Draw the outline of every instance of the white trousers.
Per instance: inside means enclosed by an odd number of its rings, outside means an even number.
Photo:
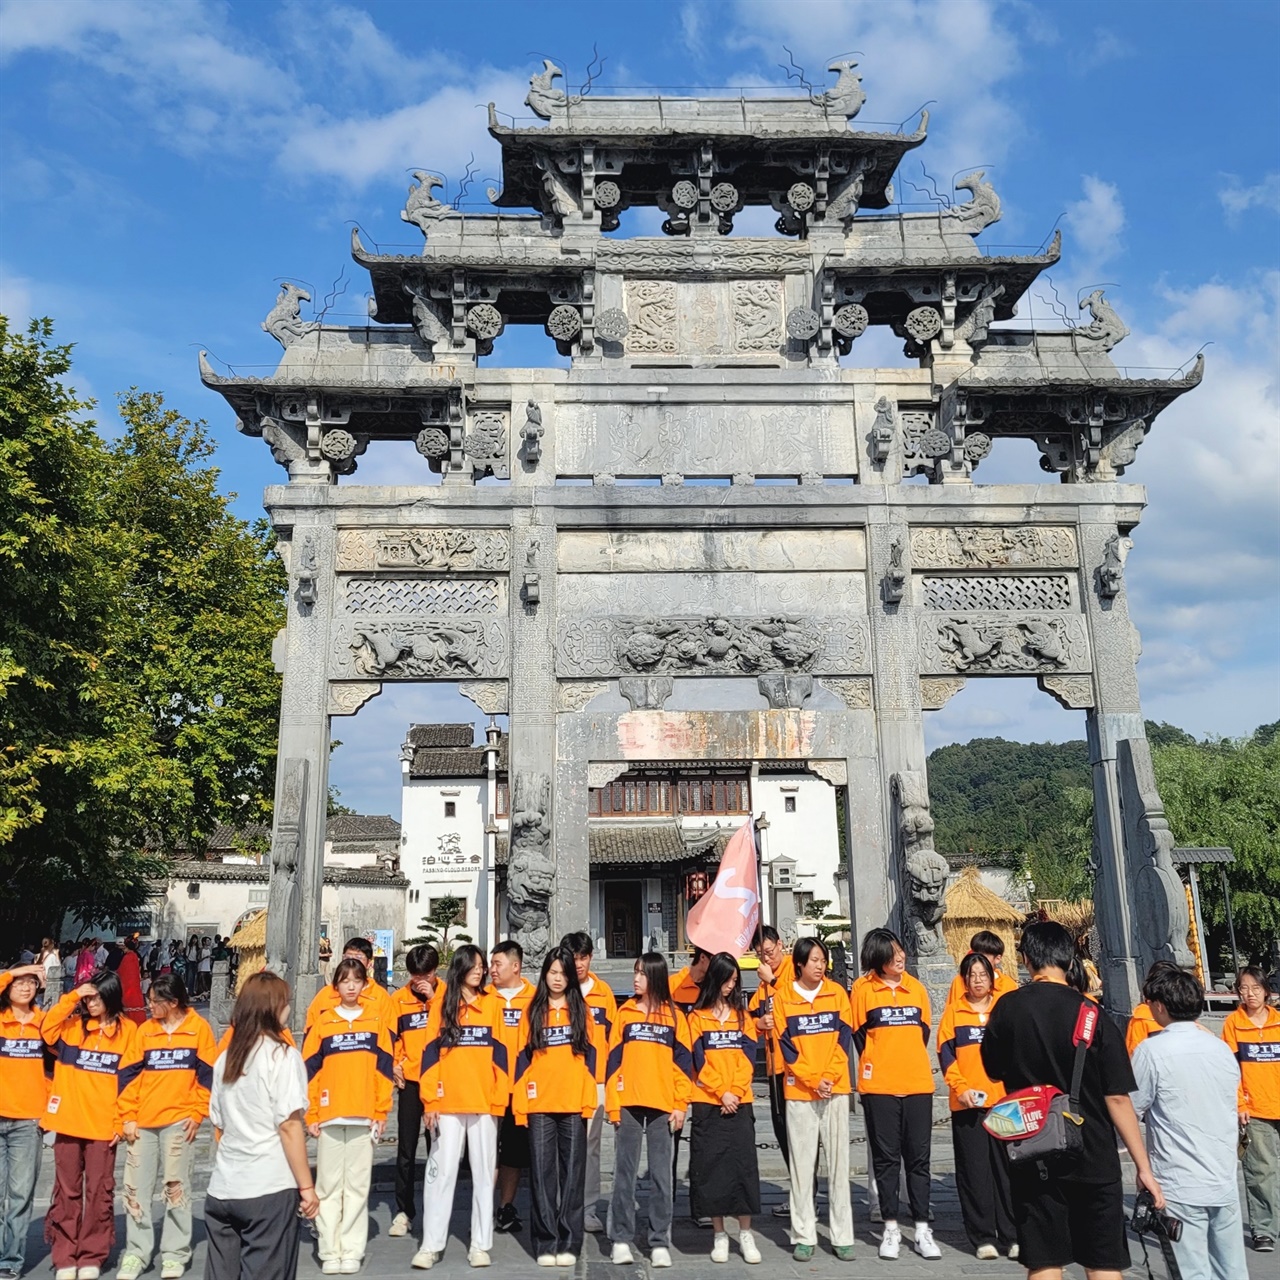
[[[828,1171],[829,1226],[832,1246],[854,1245],[854,1236],[849,1179],[849,1095],[841,1094],[826,1100],[786,1102],[786,1120],[789,1151],[791,1227],[795,1244],[816,1245],[818,1240],[815,1204],[816,1174],[819,1144],[825,1154]]]
[[[320,1261],[362,1260],[365,1253],[368,1235],[368,1207],[373,1159],[373,1145],[369,1123],[330,1125],[321,1129],[317,1144],[316,1192],[320,1203],[317,1221]]]
[[[485,1114],[441,1114],[438,1118],[438,1129],[430,1147],[425,1172],[422,1250],[443,1253],[447,1240],[459,1165],[465,1147],[469,1157],[473,1191],[469,1247],[489,1251],[493,1244],[493,1193],[497,1163],[498,1118]]]
[[[598,1202],[601,1196],[601,1148],[605,1117],[604,1106],[604,1084],[597,1084],[597,1107],[588,1123],[584,1201],[586,1214],[596,1214]]]

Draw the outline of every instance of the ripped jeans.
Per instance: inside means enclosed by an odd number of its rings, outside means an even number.
[[[190,1182],[194,1145],[185,1141],[185,1124],[180,1121],[162,1128],[139,1128],[134,1142],[128,1146],[123,1175],[126,1240],[124,1254],[137,1256],[145,1264],[151,1262],[154,1246],[153,1199],[157,1177],[161,1177],[164,1214],[161,1242],[162,1260],[191,1264],[192,1204]]]

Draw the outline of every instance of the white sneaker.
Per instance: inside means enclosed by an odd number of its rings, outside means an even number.
[[[99,1266],[83,1266],[76,1269],[76,1280],[100,1280],[101,1272]]]
[[[325,1275],[334,1275],[341,1274],[341,1263],[339,1259],[328,1259],[321,1262],[321,1272]]]
[[[990,1244],[985,1244],[978,1247],[976,1251],[976,1257],[980,1260],[994,1260],[998,1258],[998,1252],[995,1246]]]
[[[651,1266],[654,1268],[669,1268],[673,1265],[669,1250],[663,1247],[653,1247],[651,1254]]]
[[[434,1252],[426,1249],[420,1249],[411,1259],[411,1267],[417,1269],[431,1269],[436,1261],[436,1256]]]
[[[554,1265],[561,1267],[566,1267],[573,1266],[576,1261],[576,1255],[569,1252],[565,1252],[554,1255]]]
[[[757,1264],[761,1262],[761,1255],[754,1239],[753,1233],[749,1230],[740,1230],[739,1241],[744,1262],[748,1264]]]
[[[717,1232],[714,1237],[710,1260],[716,1263],[726,1263],[729,1258],[729,1235],[724,1232]]]
[[[551,1254],[542,1254],[537,1257],[536,1262],[538,1266],[548,1268],[556,1267],[557,1263],[556,1256]]]
[[[932,1260],[938,1260],[942,1257],[940,1249],[933,1237],[932,1232],[927,1223],[916,1223],[914,1238],[914,1247],[918,1255],[925,1259]]]
[[[894,1222],[885,1226],[878,1252],[878,1256],[883,1259],[896,1259],[900,1256],[901,1234],[899,1226]]]
[[[611,1256],[611,1262],[618,1265],[634,1264],[634,1257],[630,1246],[624,1242],[615,1242],[612,1247]]]
[[[139,1256],[132,1254],[128,1254],[120,1262],[117,1269],[117,1280],[137,1280],[147,1268],[146,1262]]]
[[[592,1233],[598,1233],[604,1231],[604,1226],[601,1220],[594,1211],[587,1211],[584,1216],[584,1231]]]
[[[405,1213],[397,1213],[394,1217],[388,1231],[388,1235],[392,1237],[402,1237],[408,1234],[410,1226],[410,1219]]]
[[[175,1260],[167,1260],[163,1262],[160,1274],[161,1280],[180,1280],[185,1271],[185,1266],[182,1262]]]
[[[1018,1243],[1013,1243],[1009,1249],[1007,1255],[1010,1260],[1018,1260],[1020,1251]]]
[[[360,1272],[362,1264],[362,1259],[343,1259],[340,1264],[339,1270],[341,1275],[354,1275]]]
[[[487,1251],[477,1247],[471,1247],[468,1252],[468,1265],[474,1268],[487,1267],[491,1265],[491,1258]]]
[[[73,1267],[58,1268],[55,1272],[55,1280],[77,1280],[77,1268]],[[51,1139],[54,1135],[51,1133],[47,1135]]]

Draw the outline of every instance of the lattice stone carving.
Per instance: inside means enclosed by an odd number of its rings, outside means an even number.
[[[569,342],[576,338],[582,329],[582,317],[577,307],[566,304],[554,307],[548,318],[546,326],[550,335],[558,341]]]
[[[576,681],[570,682],[562,681],[557,684],[557,701],[559,711],[574,712],[581,710],[596,697],[607,690],[609,686],[607,681]]]
[[[338,532],[336,569],[341,572],[382,569],[423,569],[456,572],[489,570],[507,571],[510,560],[509,534],[506,530],[482,528],[432,528],[395,529],[343,529]]]
[[[1078,563],[1078,551],[1074,531],[1066,527],[1029,526],[1005,527],[981,526],[915,527],[911,534],[911,562],[916,569],[947,569],[1023,567],[1034,568],[1056,568],[1075,567]]]
[[[460,579],[359,579],[346,580],[343,608],[346,613],[373,614],[485,614],[498,612],[501,601],[499,581],[492,578]]]
[[[1095,703],[1092,677],[1088,675],[1045,675],[1038,678],[1039,687],[1055,699],[1059,704],[1068,709],[1091,709]]]
[[[957,615],[924,616],[920,637],[920,658],[922,669],[938,668],[963,673],[998,673],[1078,671],[1090,668],[1082,619],[1074,615]]]
[[[852,340],[864,333],[869,323],[869,313],[862,305],[854,303],[839,307],[833,318],[833,326],[838,335]]]
[[[500,311],[491,304],[481,302],[469,308],[465,320],[466,328],[481,340],[492,340],[503,331],[504,321]]]
[[[966,678],[962,676],[925,676],[920,678],[920,691],[922,710],[940,710],[957,693],[966,685]]]
[[[786,331],[793,338],[800,341],[806,341],[812,338],[817,334],[821,324],[819,316],[812,308],[802,307],[797,307],[788,312],[786,319]]]
[[[507,673],[508,647],[505,627],[499,622],[445,621],[434,623],[398,620],[354,624],[338,627],[333,645],[334,675],[370,679],[454,679],[472,676],[494,676]]]
[[[932,576],[924,578],[924,607],[943,611],[966,610],[1058,610],[1070,608],[1072,603],[1070,580],[1066,575],[973,575],[969,576]]]
[[[509,713],[509,689],[508,682],[504,680],[459,682],[458,687],[460,693],[475,703],[482,712],[492,715]]]
[[[872,691],[870,677],[851,677],[845,678],[823,677],[820,683],[843,701],[849,709],[870,709],[872,705]]]
[[[942,331],[942,317],[934,307],[922,306],[911,311],[907,316],[905,322],[906,332],[919,343],[927,342]]]
[[[327,710],[329,715],[353,715],[368,701],[382,692],[382,684],[376,681],[330,681]]]
[[[491,472],[495,477],[504,478],[508,477],[507,453],[507,416],[505,412],[496,410],[481,410],[471,414],[469,418],[469,429],[463,439],[463,450],[478,472]]]

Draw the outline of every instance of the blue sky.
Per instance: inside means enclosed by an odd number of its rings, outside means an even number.
[[[930,140],[902,172],[920,184],[919,161],[944,188],[953,171],[984,166],[1004,201],[1004,220],[983,235],[988,243],[1036,247],[1060,218],[1066,245],[1053,285],[1070,301],[1080,286],[1102,282],[1134,332],[1114,356],[1133,369],[1176,367],[1209,341],[1206,382],[1161,416],[1126,479],[1147,484],[1151,502],[1127,568],[1131,607],[1145,646],[1140,672],[1145,712],[1200,733],[1239,734],[1280,716],[1277,638],[1280,633],[1280,442],[1276,384],[1280,222],[1280,7],[1272,3],[1029,3],[1024,0],[665,3],[209,3],[204,0],[0,0],[0,308],[13,319],[49,314],[76,349],[76,385],[99,399],[102,428],[110,431],[113,395],[131,385],[160,390],[178,410],[213,424],[225,481],[246,518],[259,513],[261,488],[281,477],[261,442],[236,436],[228,408],[197,381],[197,349],[239,365],[274,364],[279,349],[259,328],[281,276],[310,283],[319,299],[345,269],[345,291],[332,310],[363,318],[366,283],[347,256],[350,221],[366,229],[366,242],[413,243],[398,215],[411,168],[428,167],[460,180],[474,154],[479,198],[498,169],[482,103],[520,113],[530,70],[550,55],[581,85],[594,45],[606,59],[597,92],[628,86],[759,85],[783,82],[784,45],[817,83],[829,58],[856,49],[868,100],[857,123],[898,122],[932,99]],[[368,812],[398,812],[398,745],[407,722],[473,711],[421,688],[390,689],[353,720],[335,721],[334,778],[348,802]],[[985,734],[1039,740],[1082,735],[1082,715],[1063,712],[1026,682],[976,681],[928,722],[930,745]],[[1032,453],[985,466],[979,479],[1041,479]],[[505,363],[548,362],[548,342],[521,334],[500,353]],[[357,480],[389,478],[400,464],[372,448]],[[1045,285],[1019,316],[1053,323]]]

